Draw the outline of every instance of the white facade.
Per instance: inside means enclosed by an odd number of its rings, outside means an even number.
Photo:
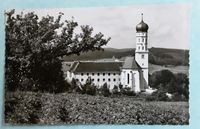
[[[136,32],[136,44],[135,59],[138,64],[139,64],[142,69],[144,78],[145,78],[147,84],[148,86],[148,76],[149,62],[148,64],[149,59],[147,58],[149,58],[149,54],[147,40],[148,37],[147,32]]]
[[[120,78],[121,80],[120,73],[119,71],[108,72],[104,71],[106,72],[88,72],[74,73],[68,72],[68,75],[66,77],[70,82],[73,78],[77,80],[83,85],[85,84],[87,79],[89,78],[87,77],[90,77],[92,81],[95,85],[99,87],[106,83],[108,84],[106,85],[108,85],[110,89],[114,89],[112,88],[116,85],[117,87],[120,83]]]
[[[138,92],[142,91],[140,89],[139,73],[137,70],[123,69],[121,73],[121,84],[125,87],[130,87],[133,91]]]

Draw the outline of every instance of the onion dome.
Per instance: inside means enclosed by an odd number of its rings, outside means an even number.
[[[148,26],[143,20],[143,14],[140,15],[142,15],[142,19],[140,23],[136,26],[136,31],[139,32],[147,32],[149,27]]]

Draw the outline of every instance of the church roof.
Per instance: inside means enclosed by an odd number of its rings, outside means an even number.
[[[138,32],[147,32],[149,28],[147,24],[143,21],[143,14],[140,15],[142,15],[142,19],[140,23],[138,25],[137,23],[136,30]]]
[[[136,62],[134,57],[127,57],[125,60],[122,68],[125,69],[141,69],[137,62]]]
[[[120,68],[122,67],[123,62],[74,62],[70,70],[72,72],[104,72],[115,71],[120,72]]]

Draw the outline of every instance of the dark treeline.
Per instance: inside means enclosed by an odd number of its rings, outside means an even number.
[[[149,62],[153,64],[160,65],[175,65],[173,66],[182,65],[189,65],[189,51],[187,50],[174,49],[158,48],[150,48],[149,51],[150,51],[149,56]],[[97,51],[85,53],[83,53],[79,56],[74,55],[67,57],[62,58],[67,61],[82,60],[93,60],[106,58],[110,58],[114,57],[120,59],[122,59],[127,56],[134,56],[134,53],[135,49],[119,49],[105,48],[104,51]]]

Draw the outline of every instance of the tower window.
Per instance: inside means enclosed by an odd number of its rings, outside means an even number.
[[[129,78],[129,72],[127,75],[127,82],[129,85],[129,80],[130,76]]]
[[[142,38],[142,42],[144,42],[144,38]]]
[[[144,46],[142,46],[142,50],[144,50]]]
[[[140,46],[139,45],[138,50],[140,50]]]
[[[141,55],[141,58],[144,59],[144,55]]]

